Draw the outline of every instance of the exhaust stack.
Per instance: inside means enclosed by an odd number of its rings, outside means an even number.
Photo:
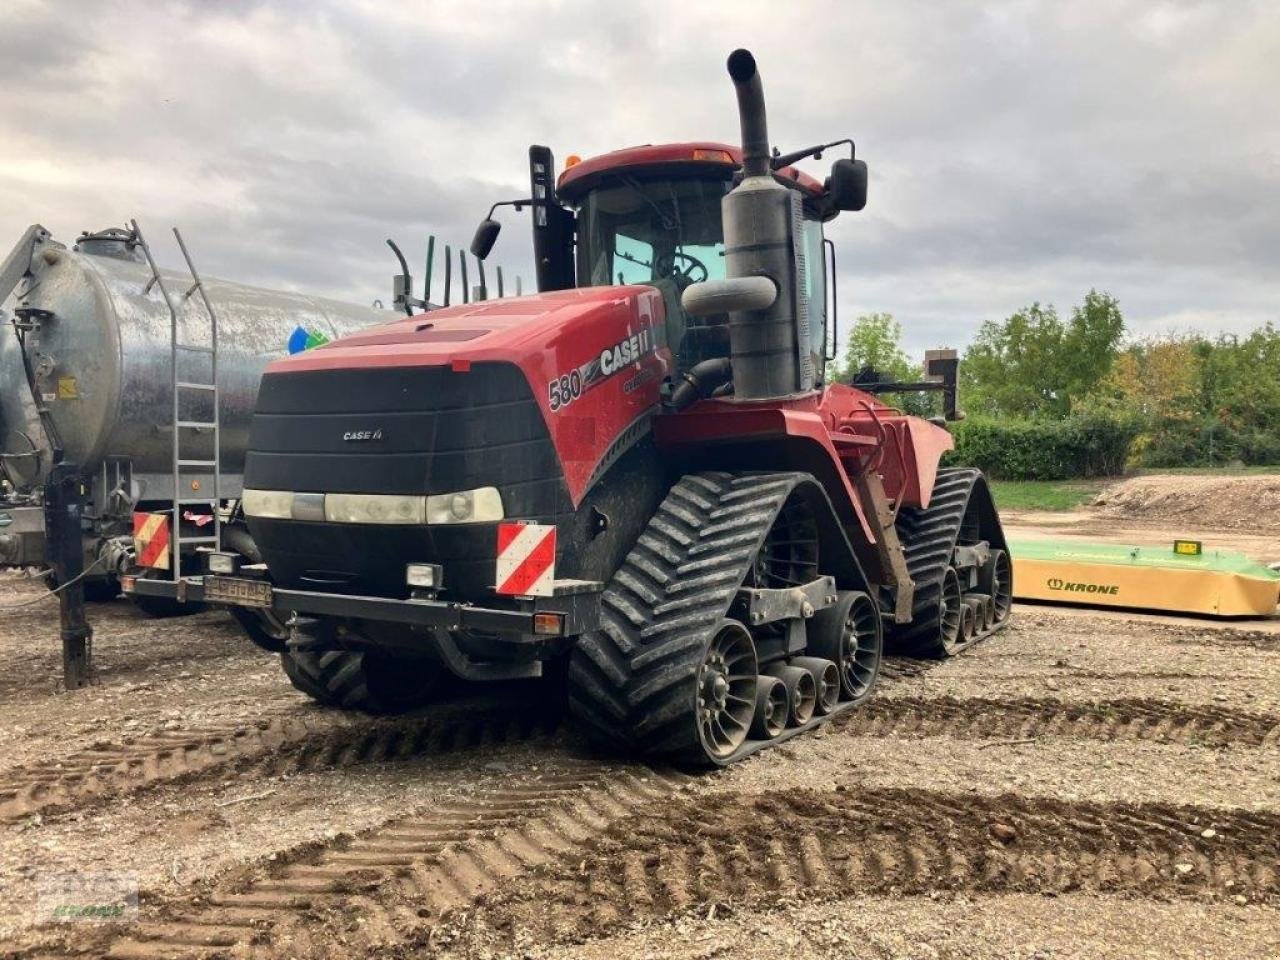
[[[685,291],[683,302],[688,312],[700,315],[728,310],[732,375],[735,399],[746,400],[782,397],[812,390],[816,378],[809,319],[801,194],[777,182],[772,174],[763,89],[754,57],[744,48],[731,53],[727,66],[737,94],[742,138],[744,178],[721,200],[727,280],[693,285]]]

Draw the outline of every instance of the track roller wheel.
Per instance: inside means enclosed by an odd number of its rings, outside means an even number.
[[[962,644],[967,644],[973,641],[976,637],[980,628],[980,623],[977,605],[966,598],[963,603],[961,610],[961,621],[960,636]]]
[[[1012,607],[1012,596],[1013,584],[1011,562],[1007,552],[1000,549],[992,549],[987,562],[978,571],[978,587],[981,592],[990,596],[993,606],[994,622],[999,625],[1009,618]]]
[[[371,713],[398,713],[427,703],[439,680],[439,669],[424,661],[395,659],[370,651],[290,649],[281,654],[282,666],[292,685],[322,705],[348,710],[359,710]]]
[[[860,703],[871,694],[877,680],[883,646],[882,618],[876,604],[868,594],[857,591],[840,591],[835,604],[818,611],[807,625],[808,638],[807,651],[810,655],[832,661],[839,667],[842,696],[848,700]]]
[[[820,716],[828,714],[834,710],[839,702],[841,691],[840,673],[835,663],[830,660],[816,657],[796,657],[791,660],[791,665],[809,671],[813,676],[815,683],[815,713]]]
[[[707,648],[697,675],[696,704],[700,742],[708,757],[722,761],[733,755],[746,740],[757,706],[757,660],[754,642],[745,626],[736,620],[725,619],[720,624]]]
[[[772,740],[781,734],[786,727],[789,708],[789,699],[786,685],[779,678],[761,674],[757,679],[757,695],[756,708],[750,731],[751,738],[762,740]]]
[[[982,593],[972,592],[964,594],[967,603],[975,604],[978,621],[978,627],[980,631],[985,632],[993,626],[993,605],[990,596]]]
[[[948,566],[943,575],[938,603],[938,631],[936,637],[920,652],[937,657],[950,657],[959,652],[966,644],[962,633],[963,619],[965,606],[962,600],[958,576],[954,568]]]
[[[798,726],[809,722],[814,716],[817,698],[817,687],[812,673],[802,668],[783,664],[772,664],[763,671],[767,675],[780,679],[786,687],[789,707],[787,719],[789,726]]]

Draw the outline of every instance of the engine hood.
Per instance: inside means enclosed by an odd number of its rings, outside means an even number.
[[[361,331],[326,345],[272,363],[266,374],[271,378],[329,370],[366,370],[447,366],[454,374],[484,377],[491,363],[513,364],[520,369],[545,420],[573,503],[579,502],[599,468],[618,452],[616,443],[641,420],[657,410],[662,380],[674,369],[666,343],[662,294],[650,286],[635,285],[552,292],[440,309]]]

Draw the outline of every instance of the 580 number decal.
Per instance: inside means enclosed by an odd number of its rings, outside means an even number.
[[[656,351],[657,347],[652,327],[646,326],[608,347],[582,365],[548,382],[548,394],[550,410],[554,412],[566,407],[587,391],[633,364],[639,364],[642,359]]]
[[[579,370],[575,369],[569,373],[549,382],[548,387],[550,409],[554,412],[567,405],[581,396],[583,391],[583,379]]]

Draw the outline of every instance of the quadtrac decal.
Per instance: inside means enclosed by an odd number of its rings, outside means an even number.
[[[548,397],[551,411],[558,411],[568,406],[595,387],[639,362],[658,350],[653,326],[645,326],[601,351],[598,356],[550,381],[548,385]],[[652,377],[642,377],[637,367],[635,375],[624,382],[624,391],[629,393]]]

